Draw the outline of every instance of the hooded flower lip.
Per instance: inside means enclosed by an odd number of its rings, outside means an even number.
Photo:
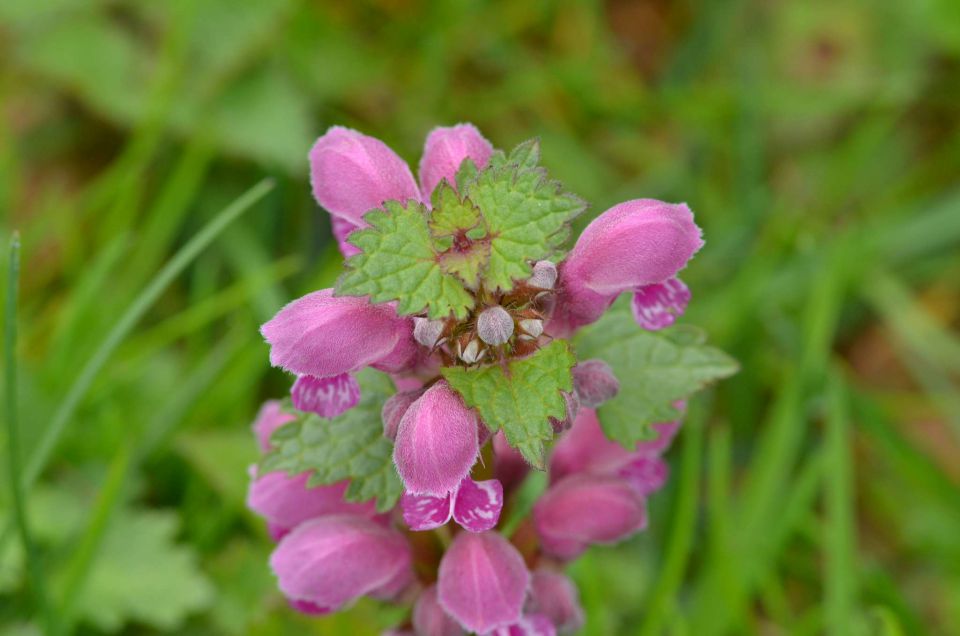
[[[571,559],[579,555],[591,544],[606,544],[618,542],[645,528],[647,520],[644,499],[622,479],[615,477],[581,474],[574,474],[552,485],[535,505],[533,511],[534,523],[544,551],[562,559]]]
[[[397,470],[407,490],[414,494],[444,496],[456,488],[469,473],[479,453],[478,436],[478,420],[474,412],[466,407],[460,397],[444,379],[433,385],[405,411],[398,427],[393,454]]]
[[[360,516],[339,514],[320,517],[301,524],[282,539],[270,557],[270,565],[278,579],[281,591],[290,599],[311,603],[320,608],[338,609],[365,595],[378,595],[386,589],[395,594],[398,582],[410,581],[411,550],[404,537],[394,530],[386,528]]]
[[[493,151],[493,147],[472,124],[461,123],[450,127],[437,127],[428,134],[419,168],[421,190],[424,201],[428,201],[434,189],[444,179],[455,187],[455,176],[464,158],[470,158],[479,170],[486,166]]]
[[[482,634],[497,628],[519,622],[530,579],[530,575],[522,557],[515,547],[496,532],[477,533],[465,532],[457,535],[441,561],[438,576],[439,601],[444,610],[466,629]]]
[[[452,519],[465,529],[472,532],[481,532],[495,528],[503,506],[503,488],[498,479],[476,482],[468,477],[463,480],[456,490],[444,496],[420,495],[405,493],[401,499],[401,506],[405,522],[414,531],[430,530],[444,525]]]
[[[392,372],[402,369],[416,357],[417,346],[412,337],[412,324],[409,319],[398,317],[393,307],[385,304],[373,305],[366,298],[346,297],[334,297],[332,289],[323,289],[304,296],[288,304],[260,329],[270,346],[270,363],[293,373],[323,378],[356,371],[370,365]]]

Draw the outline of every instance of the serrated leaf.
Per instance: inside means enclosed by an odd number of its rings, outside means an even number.
[[[543,443],[553,438],[553,429],[548,418],[564,419],[567,406],[561,392],[572,391],[571,369],[576,361],[565,341],[555,340],[529,357],[510,361],[506,371],[500,366],[492,366],[476,369],[467,369],[460,367],[447,367],[440,370],[450,384],[463,398],[467,405],[477,410],[488,428],[494,432],[502,428],[510,445],[518,449],[531,464],[540,469],[544,468]]]
[[[378,511],[386,511],[393,507],[403,490],[392,460],[393,444],[384,436],[381,415],[382,404],[395,391],[388,375],[367,368],[356,375],[361,389],[361,400],[355,407],[332,419],[321,418],[314,414],[299,414],[298,419],[277,429],[270,438],[274,448],[261,462],[262,471],[284,471],[294,475],[311,470],[310,486],[323,485],[351,479],[344,498],[358,502],[376,498]]]
[[[477,167],[471,158],[467,157],[462,162],[455,176],[455,181],[459,192],[465,192],[467,185],[475,179],[479,172]]]
[[[489,263],[483,277],[488,287],[507,291],[513,288],[514,281],[529,278],[531,271],[530,262],[552,256],[569,236],[569,222],[585,210],[585,203],[573,194],[564,191],[559,182],[548,179],[545,169],[537,166],[539,158],[539,142],[533,140],[520,144],[509,156],[497,151],[492,157],[489,166],[465,185],[464,193],[480,210],[487,223],[491,237],[491,250]]]
[[[461,200],[456,191],[450,184],[443,180],[435,189],[432,196],[432,204],[433,208],[430,214],[428,224],[432,234],[436,238],[451,236],[476,228],[483,225],[483,220],[478,209],[468,200]]]
[[[347,261],[347,270],[337,284],[337,295],[370,296],[375,303],[397,300],[399,314],[416,314],[426,309],[432,319],[444,318],[451,314],[463,319],[475,301],[456,276],[443,270],[436,254],[427,220],[427,211],[422,204],[412,201],[402,204],[396,201],[386,201],[384,210],[373,210],[363,217],[372,227],[354,232],[347,240],[362,251]]]
[[[598,415],[601,425],[608,437],[631,449],[638,441],[652,437],[651,424],[675,419],[680,414],[672,404],[703,388],[710,383],[734,374],[738,369],[737,362],[721,350],[705,345],[702,331],[688,326],[673,327],[660,331],[645,331],[637,325],[622,302],[597,322],[581,331],[574,342],[579,359],[599,358],[607,362],[620,382],[620,392],[598,408]]]
[[[213,599],[213,588],[199,570],[196,556],[189,548],[175,543],[178,521],[175,513],[155,511],[123,511],[114,518],[105,536],[95,565],[75,602],[78,615],[102,631],[116,632],[127,622],[143,623],[163,631],[178,631],[189,614],[207,607]]]

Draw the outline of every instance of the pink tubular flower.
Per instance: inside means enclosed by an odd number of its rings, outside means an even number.
[[[320,517],[300,525],[282,539],[270,558],[270,565],[278,579],[281,591],[290,599],[311,603],[318,608],[338,609],[365,595],[392,597],[412,581],[411,552],[406,539],[399,533],[360,516],[339,514]]]
[[[465,529],[472,532],[482,532],[494,528],[498,522],[503,503],[503,488],[499,481],[491,480],[476,482],[468,477],[463,480],[457,489],[444,496],[420,495],[405,493],[401,499],[401,505],[404,519],[411,530],[418,531],[430,530],[444,525],[452,518]]]
[[[443,497],[457,488],[470,471],[478,455],[478,422],[475,413],[464,405],[460,397],[445,380],[440,380],[432,386],[407,409],[400,422],[397,432],[394,449],[394,460],[399,474],[408,492]]]
[[[567,477],[551,486],[535,505],[533,511],[534,524],[545,551],[562,559],[571,559],[579,555],[591,544],[605,544],[618,542],[645,528],[647,519],[644,499],[621,478],[578,474]]]
[[[416,345],[412,338],[412,321],[399,317],[391,305],[373,305],[363,298],[349,297],[334,297],[332,289],[323,289],[312,293],[292,302],[279,311],[277,315],[261,327],[261,333],[271,346],[270,357],[271,363],[293,373],[323,378],[353,372],[370,365],[393,373],[410,364],[416,353]]]
[[[455,176],[464,158],[471,158],[479,170],[486,166],[493,151],[492,146],[472,124],[459,124],[451,127],[438,127],[431,131],[427,137],[419,169],[420,182],[424,199],[427,200],[440,181],[445,179],[455,187]]]
[[[530,580],[530,575],[520,553],[505,539],[495,532],[473,533],[468,532],[458,534],[444,556],[439,567],[438,582],[439,601],[444,610],[467,630],[484,633],[499,627],[507,626],[520,620],[522,608]]]
[[[421,593],[413,609],[412,621],[416,636],[463,636],[465,633],[458,623],[446,613],[440,605],[436,585],[432,585]]]
[[[568,257],[561,265],[559,277],[560,288],[551,327],[555,336],[566,336],[578,328],[596,321],[620,293],[664,282],[673,277],[702,246],[701,231],[694,223],[692,214],[686,204],[670,204],[650,199],[626,201],[611,208],[592,221],[581,235]]]
[[[253,423],[252,428],[258,442],[258,446],[262,452],[267,452],[271,449],[270,438],[273,432],[282,425],[294,420],[295,416],[282,410],[281,402],[277,400],[269,400],[262,405]]]
[[[555,627],[559,634],[567,634],[576,632],[583,626],[584,620],[583,610],[579,601],[579,595],[573,582],[566,576],[558,572],[545,568],[539,568],[532,574],[530,597],[527,604],[526,611],[533,614],[540,614],[548,618]]]
[[[291,477],[281,472],[271,472],[252,479],[247,496],[247,506],[267,521],[275,538],[285,534],[300,524],[310,519],[330,514],[349,513],[370,517],[376,513],[373,502],[353,503],[344,500],[344,494],[348,485],[347,481],[327,486],[308,487],[309,472]]]

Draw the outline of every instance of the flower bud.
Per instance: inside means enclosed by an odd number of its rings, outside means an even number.
[[[543,333],[543,321],[539,319],[524,319],[519,322],[520,327],[526,335],[521,335],[521,338],[535,340]]]
[[[395,372],[410,363],[416,354],[416,346],[412,338],[412,323],[407,319],[397,316],[395,309],[389,304],[370,304],[367,299],[354,297],[334,297],[332,289],[324,289],[307,295],[288,304],[261,328],[261,333],[271,346],[270,359],[272,364],[296,374],[328,377],[356,371],[368,365],[376,365],[386,371]]]
[[[547,260],[541,260],[534,264],[531,277],[527,280],[527,284],[532,287],[540,289],[551,290],[554,288],[557,278],[557,269],[555,264]]]
[[[562,559],[572,559],[579,555],[591,544],[619,542],[646,527],[646,513],[644,499],[621,479],[613,477],[578,474],[567,477],[551,486],[534,506],[533,513],[534,523],[544,551]]]
[[[316,141],[309,154],[311,183],[314,196],[319,204],[333,215],[348,221],[356,226],[365,227],[362,216],[371,209],[380,208],[386,200],[406,201],[410,199],[420,200],[420,192],[407,164],[381,141],[347,128],[334,126]]]
[[[314,487],[308,487],[309,471],[295,476],[290,476],[282,472],[269,472],[253,479],[248,489],[246,506],[270,523],[273,536],[282,535],[309,519],[326,515],[348,513],[364,516],[372,516],[377,513],[372,502],[356,503],[344,501],[344,495],[348,485],[347,481]]]
[[[573,582],[566,575],[545,568],[541,568],[532,573],[530,598],[527,604],[526,611],[530,613],[537,613],[546,616],[556,628],[558,633],[567,634],[576,632],[583,627],[584,619],[584,613],[579,601],[579,595]]]
[[[466,346],[461,348],[458,342],[458,355],[466,364],[474,364],[480,361],[486,353],[485,349],[480,349],[479,341],[475,339],[469,342]]]
[[[425,393],[411,405],[401,419],[398,429],[394,449],[394,460],[399,474],[407,490],[415,494],[445,495],[457,487],[469,473],[478,455],[478,422],[475,413],[464,405],[460,397],[445,380],[440,380],[427,389]]]
[[[431,320],[421,317],[414,317],[414,339],[421,345],[431,350],[439,341],[444,329],[444,320]]]
[[[493,151],[492,146],[472,124],[459,124],[451,127],[439,127],[432,130],[427,137],[419,169],[420,181],[424,200],[429,200],[431,194],[441,180],[445,179],[456,188],[455,176],[465,158],[470,158],[479,170],[486,166]]]
[[[486,309],[479,314],[476,324],[477,333],[481,340],[490,345],[500,345],[506,343],[512,335],[514,328],[514,321],[510,314],[502,306],[493,306]]]
[[[588,408],[595,409],[618,393],[619,389],[619,383],[612,370],[607,363],[599,359],[589,359],[577,364],[572,371],[574,387],[582,405]]]
[[[397,393],[389,397],[385,402],[382,408],[381,413],[384,435],[387,439],[395,440],[400,422],[403,416],[411,405],[424,393],[425,389],[414,389],[416,390],[402,391]]]
[[[631,452],[607,438],[600,426],[595,410],[582,408],[571,429],[557,441],[550,459],[550,474],[552,482],[557,482],[565,477],[576,473],[587,472],[598,474],[613,474],[632,459]]]
[[[432,585],[422,592],[413,609],[412,622],[417,636],[461,636],[465,634],[458,623],[446,613],[440,605],[438,600],[437,585]]]
[[[494,532],[475,533],[465,532],[457,535],[441,560],[438,576],[438,585],[439,602],[446,612],[455,619],[467,630],[483,634],[498,627],[509,625],[519,621],[530,578],[522,556],[515,547],[499,534]]]
[[[399,588],[398,581],[411,580],[411,550],[405,538],[398,532],[360,516],[340,514],[322,517],[303,523],[282,539],[270,557],[270,566],[278,578],[281,591],[289,598],[312,603],[319,607],[337,610],[364,595],[379,595],[385,587]]]
[[[282,425],[294,420],[295,416],[282,410],[281,402],[277,400],[271,400],[264,403],[261,407],[252,426],[253,431],[257,439],[258,445],[261,451],[265,453],[271,449],[270,438],[273,432]]]
[[[356,406],[360,397],[360,388],[355,378],[347,373],[324,378],[307,375],[302,375],[298,377],[291,389],[291,396],[294,407],[301,411],[315,413],[322,417],[333,418]]]
[[[669,475],[669,467],[659,456],[646,456],[637,454],[634,458],[620,469],[617,474],[640,495],[645,497],[661,489],[665,484]]]
[[[691,293],[685,284],[678,278],[672,278],[660,283],[640,287],[635,293],[631,305],[632,311],[636,322],[646,330],[659,330],[674,324],[677,317],[683,314],[691,298]]]

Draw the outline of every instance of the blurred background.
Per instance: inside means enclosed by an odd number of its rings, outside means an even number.
[[[595,548],[573,566],[592,635],[960,634],[960,3],[955,0],[623,0],[502,2],[402,0],[3,0],[0,4],[0,206],[5,244],[13,228],[22,233],[18,416],[29,512],[48,601],[68,632],[79,634],[376,634],[403,613],[371,601],[323,620],[302,618],[285,607],[265,563],[271,546],[261,523],[243,508],[248,466],[257,456],[248,426],[262,399],[285,395],[291,380],[270,367],[257,327],[288,300],[333,281],[341,265],[325,216],[310,198],[306,150],[328,126],[341,123],[381,138],[416,167],[425,135],[433,125],[472,121],[500,148],[539,135],[548,169],[592,204],[587,218],[626,198],[651,197],[690,203],[708,244],[684,275],[695,296],[687,317],[742,362],[742,373],[699,398],[671,454],[672,482],[653,499],[649,531],[616,548]],[[0,499],[0,634],[39,634],[25,585],[24,556],[11,525],[7,464]],[[264,195],[223,210],[267,175],[276,186]],[[242,215],[216,236],[200,229]]]

